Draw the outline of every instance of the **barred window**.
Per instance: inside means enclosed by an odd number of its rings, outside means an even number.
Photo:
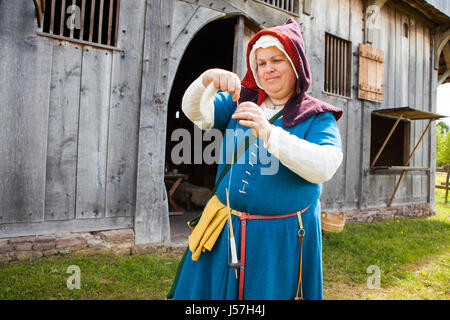
[[[45,0],[45,11],[42,31],[41,35],[49,36],[54,38],[92,45],[105,48],[113,48],[117,46],[117,40],[120,0]]]
[[[351,42],[326,33],[325,40],[325,72],[324,91],[329,93],[346,97],[351,97]]]
[[[292,15],[298,16],[299,6],[299,0],[255,0],[255,1],[286,12]]]

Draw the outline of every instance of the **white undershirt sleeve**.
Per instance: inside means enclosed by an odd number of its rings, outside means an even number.
[[[214,97],[218,90],[214,88],[213,81],[206,89],[202,82],[202,75],[189,86],[184,95],[182,101],[182,111],[190,120],[202,130],[206,130],[212,128],[214,125]]]
[[[312,183],[322,183],[331,179],[339,167],[343,159],[343,155],[340,149],[331,145],[320,145],[309,142],[296,136],[277,126],[273,126],[268,142],[263,143],[270,153],[277,157],[285,166],[306,180]]]

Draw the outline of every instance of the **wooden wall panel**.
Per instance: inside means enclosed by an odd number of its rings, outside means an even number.
[[[345,180],[345,201],[346,207],[353,208],[358,207],[360,203],[363,179],[366,179],[364,173],[363,164],[367,161],[361,154],[370,154],[370,150],[366,151],[367,146],[364,142],[364,137],[362,133],[366,128],[370,130],[370,124],[363,121],[363,113],[365,112],[362,108],[362,104],[361,100],[357,99],[357,89],[352,89],[352,99],[348,103],[346,128],[347,126],[347,135],[345,139],[346,151],[345,155],[346,159]],[[357,0],[351,0],[349,11],[349,33],[348,37],[352,44],[352,53],[357,52],[359,43],[363,41],[363,21],[361,16],[363,9],[361,1]],[[358,59],[352,55],[351,80],[352,87],[357,83],[358,71]]]
[[[137,146],[138,138],[138,129],[140,102],[140,84],[142,68],[142,47],[144,30],[145,0],[131,2],[122,0],[119,27],[120,34],[118,47],[126,49],[125,53],[114,52],[112,59],[111,98],[109,116],[108,149],[106,181],[106,216],[134,216],[135,206]]]
[[[155,242],[170,241],[170,231],[168,211],[168,202],[164,184],[164,162],[166,137],[167,103],[169,98],[167,77],[163,77],[169,73],[168,59],[170,51],[170,43],[171,35],[167,28],[172,18],[173,1],[161,0],[147,0],[144,41],[144,62],[143,66],[140,115],[137,172],[136,208],[135,223],[135,244]]]
[[[53,51],[48,128],[48,135],[46,177],[45,212],[45,220],[69,220],[75,218],[75,206],[77,163],[78,133],[78,121],[79,113],[82,49],[78,46],[65,42],[55,42]]]
[[[398,87],[397,94],[399,98],[398,106],[405,106],[409,105],[408,96],[408,84],[409,62],[409,19],[406,15],[402,13],[398,13],[396,22],[397,26],[396,30],[398,31],[397,52],[398,61],[399,69],[399,73],[398,77],[399,83]]]
[[[96,218],[105,216],[105,196],[108,132],[110,97],[111,71],[111,53],[107,51],[84,47],[83,53],[79,124],[77,179],[76,212],[76,218]]]
[[[53,44],[47,39],[43,39],[36,35],[37,25],[34,17],[35,9],[33,1],[0,1],[0,95],[1,99],[0,116],[0,174],[1,178],[0,187],[0,224],[6,223],[42,221],[44,217],[45,176],[47,145],[48,112],[50,80]]]
[[[410,17],[409,24],[409,51],[408,82],[408,101],[410,106],[414,108],[415,102],[415,93],[416,83],[418,80],[416,77],[416,58],[417,36],[416,32],[417,24],[416,20]]]
[[[416,26],[416,58],[415,62],[416,70],[415,74],[416,78],[415,95],[414,104],[415,104],[414,108],[423,109],[423,103],[424,87],[423,83],[424,75],[424,56],[423,39],[424,41],[423,32],[424,26],[418,23]],[[410,150],[412,150],[419,139],[424,129],[422,121],[414,121],[411,125],[411,137]],[[417,154],[410,164],[413,166],[419,166],[421,161],[418,161]]]
[[[385,96],[386,106],[387,108],[391,108],[395,107],[396,103],[396,77],[397,73],[396,62],[397,62],[396,55],[396,47],[395,36],[396,32],[395,23],[395,19],[396,15],[395,10],[389,7],[386,7],[387,25],[383,25],[382,28],[384,27],[387,32],[386,37],[388,44],[388,51],[385,55],[389,56],[388,60],[388,64],[385,64],[386,69],[388,74],[387,81],[385,84],[385,93],[387,90],[387,95]]]
[[[384,91],[382,103],[378,106],[381,108],[388,108],[389,102],[390,104],[389,97],[390,93],[388,84],[391,73],[392,73],[390,67],[392,63],[390,60],[389,41],[391,37],[389,27],[389,9],[387,6],[383,6],[380,10],[378,18],[378,26],[381,28],[375,34],[373,46],[377,48],[382,51],[384,56],[384,60],[383,91]]]
[[[432,69],[431,58],[432,58],[431,45],[431,30],[425,26],[423,36],[423,47],[424,45],[423,54],[424,52],[423,69],[423,110],[427,111],[431,111],[430,97],[431,91],[431,74],[430,70]],[[420,152],[421,158],[421,166],[425,167],[429,167],[431,165],[430,160],[430,154],[429,141],[428,137],[431,133],[427,133],[427,138],[422,141],[421,145],[421,149],[416,152]],[[429,121],[422,121],[422,133],[426,127]]]

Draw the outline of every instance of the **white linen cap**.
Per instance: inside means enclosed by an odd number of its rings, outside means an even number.
[[[259,88],[263,89],[259,81],[257,71],[256,50],[260,48],[266,48],[274,46],[280,50],[286,56],[289,61],[297,79],[298,79],[298,74],[292,61],[281,42],[275,36],[269,35],[262,35],[254,44],[250,53],[249,58],[250,67],[254,77],[255,81]]]

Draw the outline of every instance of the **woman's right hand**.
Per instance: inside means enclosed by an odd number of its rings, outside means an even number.
[[[241,86],[239,77],[234,73],[226,70],[220,69],[209,69],[202,74],[202,82],[205,88],[213,81],[215,88],[224,91],[229,92],[232,96],[232,101],[238,101],[240,96]]]

